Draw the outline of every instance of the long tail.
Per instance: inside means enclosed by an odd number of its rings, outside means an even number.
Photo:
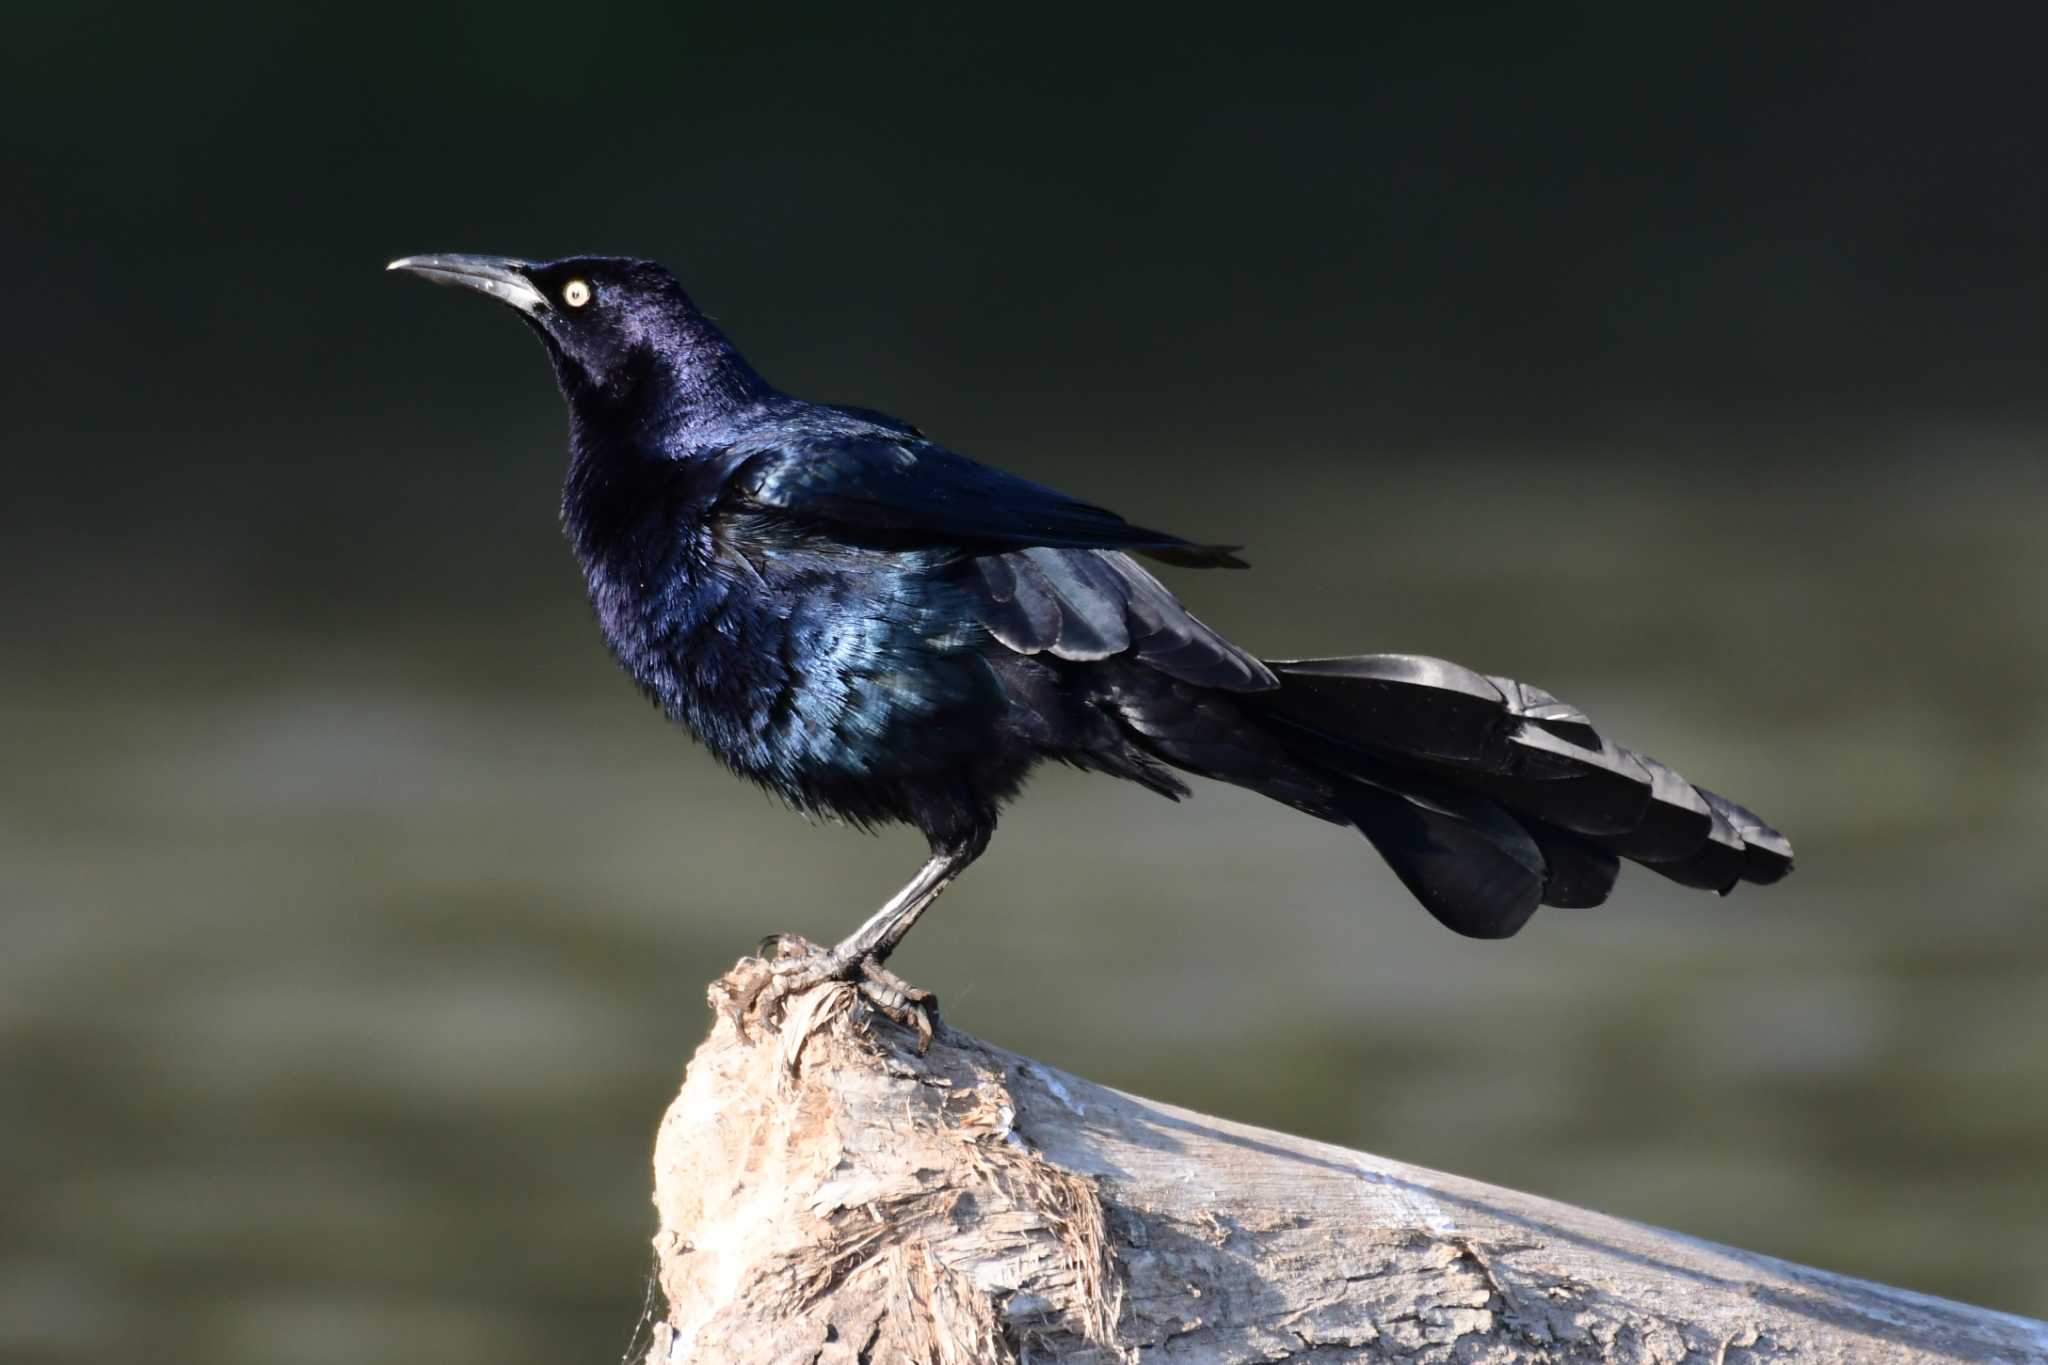
[[[1616,745],[1596,732],[1582,713],[1539,689],[1435,659],[1405,655],[1369,655],[1347,658],[1267,662],[1282,686],[1264,694],[1240,694],[1270,733],[1298,758],[1338,778],[1338,803],[1437,920],[1463,935],[1496,939],[1514,934],[1540,905],[1588,907],[1605,901],[1624,857],[1684,885],[1725,894],[1739,882],[1772,883],[1793,866],[1790,841],[1743,807],[1693,785],[1663,764]]]

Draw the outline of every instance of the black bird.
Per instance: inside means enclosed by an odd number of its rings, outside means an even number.
[[[1739,881],[1776,882],[1793,866],[1789,841],[1748,811],[1598,734],[1578,710],[1529,685],[1412,655],[1262,661],[1203,625],[1132,554],[1181,567],[1245,567],[1231,546],[1197,544],[962,457],[884,413],[793,399],[764,380],[659,264],[590,256],[543,263],[473,255],[420,255],[389,267],[489,295],[514,309],[541,338],[570,414],[570,456],[561,513],[609,647],[643,690],[732,770],[799,807],[865,827],[906,822],[924,833],[933,855],[907,885],[830,952],[787,941],[776,969],[781,992],[825,978],[849,978],[887,1012],[928,1032],[923,999],[880,965],[927,907],[987,846],[1001,808],[1045,759],[1122,777],[1175,800],[1190,793],[1179,772],[1228,781],[1365,834],[1419,901],[1449,929],[1481,939],[1513,935],[1540,905],[1582,907],[1605,901],[1624,857],[1685,885],[1725,893]]]

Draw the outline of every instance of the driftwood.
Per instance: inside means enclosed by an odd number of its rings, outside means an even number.
[[[2048,1325],[1785,1263],[1433,1171],[1192,1113],[1097,1086],[943,1028],[929,1053],[838,984],[794,996],[774,1024],[737,1015],[764,966],[750,958],[711,990],[721,1014],[661,1127],[655,1155],[659,1277],[669,1305],[647,1360],[735,1365],[997,1362],[1639,1362],[1747,1365],[1751,1362],[2048,1362]]]

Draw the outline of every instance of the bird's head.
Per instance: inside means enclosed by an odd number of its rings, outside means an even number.
[[[539,334],[554,364],[559,384],[572,406],[604,395],[616,399],[645,394],[653,380],[660,389],[702,390],[705,398],[724,388],[748,388],[759,382],[719,331],[697,309],[667,269],[653,262],[626,258],[585,256],[542,262],[483,255],[435,254],[404,257],[386,268],[487,295],[512,308]]]

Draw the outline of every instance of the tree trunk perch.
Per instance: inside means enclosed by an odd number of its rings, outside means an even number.
[[[668,1309],[647,1359],[653,1365],[859,1365],[1072,1362],[1653,1362],[1657,1365],[1749,1365],[1753,1362],[2048,1362],[2048,1325],[1777,1261],[1418,1167],[1233,1123],[1118,1093],[943,1028],[928,1055],[837,983],[791,998],[778,1028],[735,1012],[764,965],[749,958],[710,990],[720,1015],[661,1126],[655,1152],[656,1252]]]

